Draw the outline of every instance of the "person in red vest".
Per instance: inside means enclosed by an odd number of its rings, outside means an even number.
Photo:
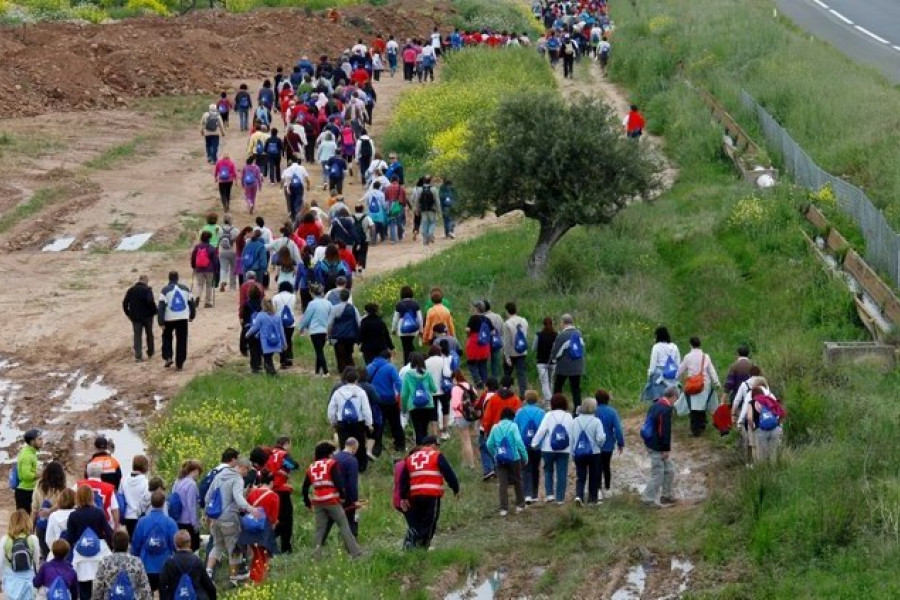
[[[313,510],[315,515],[315,557],[319,558],[327,534],[329,521],[338,526],[346,548],[351,557],[356,558],[362,556],[362,551],[351,531],[343,506],[343,499],[346,495],[344,482],[336,460],[331,457],[337,449],[330,441],[322,441],[315,446],[314,461],[307,470],[302,489],[304,503],[308,509]]]
[[[633,104],[630,107],[630,111],[623,121],[625,131],[627,138],[639,139],[642,135],[645,125],[645,120],[643,116],[639,111],[637,105]]]
[[[282,554],[292,553],[293,511],[291,496],[293,489],[289,482],[290,473],[298,468],[298,463],[290,456],[291,442],[290,437],[282,436],[277,439],[275,445],[271,450],[269,458],[265,466],[274,476],[272,488],[280,500],[277,524],[274,531],[276,537],[280,539],[280,550]]]
[[[87,478],[79,481],[75,485],[73,489],[77,490],[79,486],[86,486],[92,488],[95,496],[95,504],[104,511],[112,529],[115,530],[119,523],[119,508],[116,496],[115,489],[112,485],[101,480],[103,472],[103,467],[100,462],[94,461],[87,464],[86,471]],[[102,500],[102,508],[96,500],[98,498]]]
[[[404,544],[404,549],[428,548],[435,533],[440,511],[440,501],[444,493],[445,481],[458,499],[460,489],[457,477],[448,460],[437,448],[438,442],[435,436],[426,436],[422,441],[421,447],[406,458],[406,468],[400,475],[400,487],[401,509],[405,514],[408,528]]]

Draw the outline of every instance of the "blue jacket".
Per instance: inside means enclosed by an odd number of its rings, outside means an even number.
[[[257,274],[260,280],[262,279],[262,274],[266,272],[268,267],[268,262],[266,249],[265,245],[261,239],[252,239],[247,242],[242,253],[242,267],[245,273],[252,270]]]
[[[338,463],[344,482],[344,495],[342,498],[344,505],[348,505],[353,504],[359,500],[359,488],[358,483],[359,477],[358,462],[355,456],[343,450],[334,453],[333,457]]]
[[[131,544],[131,554],[138,556],[141,560],[147,573],[152,574],[158,574],[162,572],[163,566],[170,556],[175,552],[174,537],[178,530],[177,523],[160,509],[152,509],[147,514],[139,519],[136,526]],[[158,529],[158,535],[163,539],[164,547],[157,553],[152,553],[150,547],[151,535],[154,529]]]
[[[398,370],[386,359],[377,356],[368,366],[367,370],[370,381],[377,393],[381,404],[393,404],[402,387],[402,383],[399,377]]]
[[[330,324],[330,339],[350,341],[357,342],[359,338],[359,316],[354,306],[348,303],[340,303],[332,308],[332,314]]]
[[[601,449],[604,452],[612,452],[617,445],[620,449],[624,447],[624,437],[620,419],[615,409],[607,405],[599,405],[595,414],[602,423],[606,435],[606,439]]]
[[[497,451],[503,439],[507,439],[509,443],[516,455],[516,460],[521,460],[523,465],[528,463],[528,456],[526,448],[518,428],[514,422],[509,420],[503,419],[492,428],[489,436],[486,442],[486,447],[490,454],[496,458]]]
[[[319,334],[326,333],[328,329],[329,320],[332,308],[332,304],[323,298],[314,298],[307,306],[299,325],[299,331],[309,331],[310,334]]]
[[[535,434],[545,415],[545,411],[536,405],[530,404],[526,404],[515,414],[514,422],[518,426],[520,434],[525,441],[526,445],[530,444],[531,440],[525,440],[527,427],[529,423],[533,423],[533,431]]]
[[[308,289],[309,285],[308,268],[302,263],[298,263],[295,267],[295,278],[293,284],[295,291],[306,289]]]
[[[281,352],[286,345],[286,340],[281,320],[279,316],[275,315],[270,315],[264,312],[258,312],[254,317],[251,325],[246,334],[247,337],[258,337],[262,347],[262,352],[265,354]]]

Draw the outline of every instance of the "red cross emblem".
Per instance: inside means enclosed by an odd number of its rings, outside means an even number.
[[[424,451],[420,451],[412,455],[411,460],[412,464],[416,470],[421,470],[425,467],[429,460],[429,454]]]
[[[321,461],[314,464],[310,471],[312,476],[315,481],[319,481],[323,479],[327,473],[327,462]]]

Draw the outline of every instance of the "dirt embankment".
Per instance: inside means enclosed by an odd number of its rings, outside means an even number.
[[[378,32],[399,38],[427,34],[437,24],[446,23],[453,10],[448,3],[420,3],[413,0],[401,0],[384,7],[360,6],[343,9],[338,22],[333,22],[320,13],[307,13],[300,9],[269,10],[236,15],[218,11],[199,11],[177,18],[146,17],[105,25],[44,23],[0,30],[0,55],[4,56],[0,71],[0,116],[27,116],[64,111],[122,107],[134,98],[165,95],[213,93],[235,78],[269,76],[279,64],[289,72],[292,64],[284,58],[326,53],[332,56],[358,37],[368,42]]]

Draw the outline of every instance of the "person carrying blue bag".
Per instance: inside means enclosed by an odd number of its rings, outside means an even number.
[[[501,420],[492,428],[486,443],[487,448],[494,458],[496,472],[498,480],[498,488],[500,511],[500,517],[507,516],[509,507],[508,494],[508,486],[513,484],[515,496],[517,513],[524,511],[526,505],[524,495],[522,477],[522,469],[528,462],[528,453],[518,427],[513,421],[515,413],[512,408],[506,407],[501,413]]]

